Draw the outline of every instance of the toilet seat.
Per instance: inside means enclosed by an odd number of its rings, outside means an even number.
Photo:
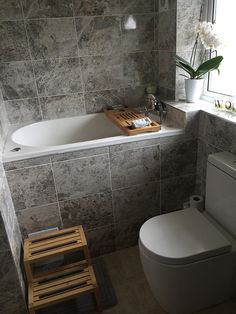
[[[209,222],[205,216],[195,209],[190,208],[174,212],[159,216],[153,217],[144,223],[140,230],[139,239],[140,245],[147,255],[156,260],[165,264],[183,265],[195,262],[229,252],[231,251],[232,247],[231,243],[226,239],[214,225]]]

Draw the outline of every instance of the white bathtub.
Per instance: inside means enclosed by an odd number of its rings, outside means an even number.
[[[10,161],[19,160],[41,156],[56,153],[72,151],[112,145],[123,143],[148,139],[159,137],[175,135],[184,133],[182,129],[171,122],[166,121],[159,132],[152,132],[131,136],[126,135],[108,119],[104,113],[96,113],[87,115],[61,119],[44,121],[26,125],[19,127],[13,127],[10,131],[5,145],[3,158],[5,162]],[[152,116],[153,119],[158,121],[158,117]]]

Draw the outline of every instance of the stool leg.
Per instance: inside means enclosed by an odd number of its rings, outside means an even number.
[[[96,288],[94,288],[94,294],[96,305],[98,312],[102,312],[102,308],[100,294],[98,287]]]
[[[86,259],[88,264],[91,265],[92,263],[91,264],[91,259],[89,251],[87,246],[84,247],[84,251],[85,259]]]
[[[35,310],[33,308],[29,308],[29,313],[32,314],[36,314]]]

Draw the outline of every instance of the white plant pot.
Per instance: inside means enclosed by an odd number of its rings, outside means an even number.
[[[198,101],[202,93],[204,79],[185,79],[185,85],[186,101],[190,103],[194,103],[194,102]]]

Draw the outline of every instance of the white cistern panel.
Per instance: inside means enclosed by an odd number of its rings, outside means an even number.
[[[206,193],[206,209],[209,214],[215,219],[229,232],[236,237],[236,158],[233,154],[227,153],[217,153],[209,156],[207,166]]]

